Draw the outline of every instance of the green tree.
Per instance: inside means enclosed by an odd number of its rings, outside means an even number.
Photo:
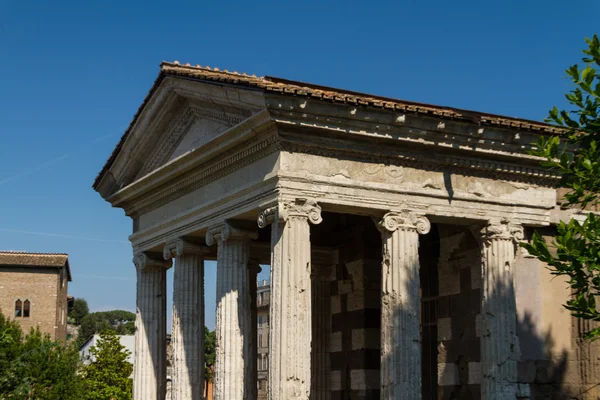
[[[206,391],[208,388],[208,383],[213,381],[213,374],[216,355],[215,338],[215,332],[213,331],[211,332],[205,325],[204,330],[204,349],[205,371],[204,375],[205,379],[204,386]],[[205,397],[207,397],[209,393],[205,393]]]
[[[575,86],[565,97],[573,109],[559,111],[556,107],[551,110],[548,120],[564,127],[564,133],[560,136],[541,138],[536,144],[536,149],[532,153],[546,159],[542,164],[561,174],[561,185],[567,189],[564,206],[582,208],[598,205],[600,190],[600,123],[598,116],[600,109],[600,76],[597,71],[600,66],[600,42],[596,34],[592,39],[586,39],[587,44],[581,64],[572,66],[565,71]],[[588,212],[585,220],[581,223],[575,220],[559,223],[554,243],[546,243],[536,232],[533,236],[531,244],[522,244],[529,252],[547,264],[554,275],[567,277],[574,296],[564,305],[575,317],[593,321],[600,321],[600,314],[596,305],[596,299],[600,292],[600,217]],[[596,328],[585,334],[589,338],[600,338],[600,328]]]
[[[79,332],[78,345],[80,347],[91,338],[94,334],[109,330],[120,335],[130,335],[135,333],[135,314],[131,312],[122,310],[112,310],[114,311],[99,312],[91,313],[82,318]]]
[[[88,400],[128,400],[132,399],[132,392],[133,384],[130,377],[133,370],[133,365],[127,361],[131,353],[121,344],[118,336],[112,330],[107,330],[101,334],[98,344],[90,349],[91,357],[91,362],[82,369],[82,373],[84,380],[84,395],[81,399]]]
[[[89,314],[89,309],[88,304],[86,300],[82,298],[76,298],[73,303],[73,305],[68,314],[69,319],[72,323],[76,325],[80,325],[82,320],[85,316]]]
[[[18,324],[5,318],[0,313],[0,398],[20,400],[77,400],[81,399],[82,382],[78,370],[80,366],[80,358],[76,346],[65,346],[63,343],[52,341],[48,335],[42,335],[39,330],[31,330],[30,335],[24,336]]]

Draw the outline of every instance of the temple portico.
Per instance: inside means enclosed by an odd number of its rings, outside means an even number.
[[[540,161],[528,154],[529,145],[539,136],[558,132],[556,127],[535,122],[382,98],[273,78],[262,78],[164,62],[159,78],[93,187],[114,206],[122,208],[133,221],[132,244],[137,275],[137,321],[134,382],[134,400],[165,398],[166,269],[174,267],[172,399],[201,400],[204,377],[204,261],[216,261],[216,362],[214,372],[215,400],[255,400],[257,396],[257,325],[256,278],[259,265],[270,269],[271,286],[268,352],[259,358],[268,361],[268,396],[269,400],[406,399],[539,399],[552,378],[540,378],[559,358],[546,347],[548,331],[568,361],[559,377],[573,391],[592,393],[592,378],[575,378],[572,369],[597,363],[578,356],[577,332],[569,316],[553,311],[553,296],[566,296],[538,263],[519,250],[518,244],[534,229],[548,229],[567,213],[556,206],[556,176],[538,166]],[[548,330],[553,320],[571,328]]]

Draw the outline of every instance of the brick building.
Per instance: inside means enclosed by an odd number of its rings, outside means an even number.
[[[43,333],[48,333],[53,340],[66,340],[67,334],[67,302],[68,284],[71,280],[71,274],[67,254],[50,254],[4,251],[0,253],[0,311],[6,316],[11,318],[20,323],[25,333],[29,332],[30,328],[38,326]]]

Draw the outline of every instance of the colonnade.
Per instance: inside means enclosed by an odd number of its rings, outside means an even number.
[[[256,283],[257,263],[251,260],[250,242],[258,237],[258,229],[236,226],[235,222],[224,221],[221,225],[208,229],[204,244],[181,238],[165,243],[163,255],[144,252],[133,257],[137,268],[137,308],[134,377],[134,400],[163,400],[165,395],[166,369],[166,271],[174,260],[172,400],[202,400],[204,376],[204,259],[211,246],[217,246],[216,361],[214,373],[214,395],[216,400],[254,400],[256,396]],[[322,222],[321,209],[315,201],[296,199],[262,211],[258,219],[259,229],[271,224],[271,286],[269,364],[269,400],[323,399],[327,380],[326,369],[311,365],[311,357],[324,357],[327,345],[313,329],[311,312],[312,290],[325,290],[311,267],[310,225]],[[381,399],[421,399],[419,309],[419,235],[428,233],[431,225],[426,217],[411,211],[390,212],[376,222],[382,236],[381,351]],[[503,221],[490,221],[481,232],[483,291],[482,302],[482,398],[487,399],[515,399],[518,352],[514,292],[514,264],[516,240],[522,239],[522,227]],[[328,318],[321,315],[319,324]],[[500,289],[505,295],[497,296]]]

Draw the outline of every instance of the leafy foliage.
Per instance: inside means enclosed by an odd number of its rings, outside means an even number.
[[[213,378],[213,368],[215,363],[216,355],[216,344],[215,331],[210,331],[205,325],[204,330],[204,342],[205,376],[205,380],[208,382],[212,382]]]
[[[539,139],[532,153],[545,158],[543,165],[561,174],[561,185],[569,189],[565,197],[565,206],[577,206],[583,208],[600,204],[600,123],[598,116],[600,109],[600,43],[598,36],[594,35],[593,39],[586,39],[588,48],[584,50],[583,66],[574,65],[565,71],[574,84],[574,89],[565,96],[573,108],[569,111],[552,108],[548,120],[565,127],[564,135]],[[554,243],[548,245],[538,233],[534,234],[531,244],[522,244],[531,254],[546,262],[554,275],[567,277],[574,296],[564,305],[575,317],[600,322],[600,314],[596,306],[596,298],[600,293],[600,218],[589,212],[583,224],[573,219],[569,223],[562,222],[558,225]],[[600,338],[600,328],[595,328],[585,335],[589,338]]]
[[[79,348],[95,334],[106,331],[111,331],[120,335],[130,335],[135,333],[135,314],[131,312],[122,310],[112,310],[114,311],[99,312],[91,313],[82,318],[80,328],[78,342]]]
[[[123,346],[121,345],[119,337],[111,330],[107,330],[101,334],[98,344],[90,349],[91,357],[91,362],[83,368],[82,372],[84,380],[84,400],[103,400],[107,399],[118,400],[128,400],[132,399],[132,392],[133,384],[130,377],[133,370],[133,365],[127,361],[131,353]]]
[[[59,342],[51,341],[49,335],[42,335],[39,330],[32,330],[28,336],[23,335],[19,325],[7,319],[0,313],[0,398],[20,400],[81,400],[82,378],[77,374],[81,362],[76,346],[66,346]]]
[[[76,298],[73,303],[72,307],[69,311],[68,317],[71,322],[76,325],[80,325],[83,318],[89,314],[89,309],[88,304],[86,300],[82,298]]]
[[[205,325],[204,330],[204,351],[205,369],[204,374],[205,386],[205,390],[208,390],[208,383],[213,382],[214,370],[214,366],[216,358],[216,340],[215,331],[210,331]],[[205,393],[205,396],[208,396],[208,393]]]

